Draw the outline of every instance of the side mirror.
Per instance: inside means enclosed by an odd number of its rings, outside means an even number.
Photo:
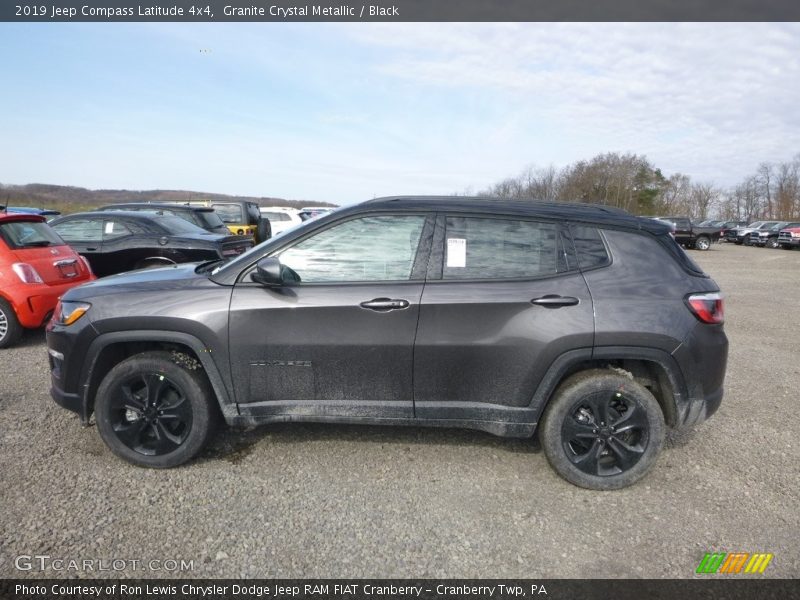
[[[279,259],[275,257],[267,257],[258,261],[255,272],[250,275],[252,281],[267,286],[279,286],[283,285],[284,281],[282,274],[282,266]]]

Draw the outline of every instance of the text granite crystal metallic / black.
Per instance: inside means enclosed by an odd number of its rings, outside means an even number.
[[[373,200],[334,211],[255,247],[229,262],[181,265],[114,276],[66,292],[47,332],[53,398],[89,424],[92,413],[102,439],[119,456],[142,467],[172,467],[192,459],[206,443],[220,418],[233,426],[302,421],[475,428],[511,438],[538,435],[549,462],[564,479],[591,489],[616,489],[638,481],[656,462],[667,428],[687,428],[715,413],[722,399],[728,344],[723,328],[723,301],[718,287],[671,238],[669,225],[602,206],[448,197],[394,197]]]

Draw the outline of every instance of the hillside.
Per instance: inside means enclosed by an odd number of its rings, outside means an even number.
[[[0,206],[28,206],[53,209],[66,213],[77,212],[106,204],[122,202],[142,202],[206,200],[216,201],[227,200],[245,200],[257,202],[261,206],[283,206],[299,208],[305,206],[336,206],[330,203],[308,200],[289,200],[272,197],[250,197],[181,190],[150,190],[142,191],[120,190],[93,190],[77,187],[43,184],[9,185],[0,184]]]

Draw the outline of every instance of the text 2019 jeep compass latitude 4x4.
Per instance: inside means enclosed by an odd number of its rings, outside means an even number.
[[[181,265],[106,278],[66,292],[47,332],[54,399],[88,422],[93,411],[101,437],[117,455],[140,466],[171,467],[189,460],[205,445],[219,417],[233,425],[307,421],[466,427],[511,437],[532,436],[537,427],[546,456],[559,474],[576,485],[598,489],[620,488],[641,478],[654,463],[668,427],[692,426],[710,416],[721,403],[728,346],[718,286],[674,243],[668,225],[601,206],[473,199],[404,197],[372,200],[311,221],[226,263]]]

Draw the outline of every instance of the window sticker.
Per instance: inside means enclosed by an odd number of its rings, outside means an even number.
[[[462,268],[466,267],[466,238],[449,238],[447,241],[447,258],[446,267],[458,267]]]
[[[114,222],[106,222],[105,227],[105,234],[109,234],[113,233],[114,227]]]

